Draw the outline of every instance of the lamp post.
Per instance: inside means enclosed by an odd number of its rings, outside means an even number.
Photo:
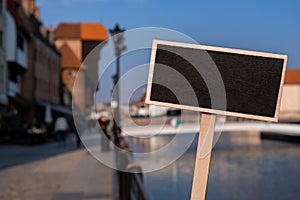
[[[119,137],[121,133],[120,120],[119,103],[120,105],[119,92],[119,84],[118,84],[120,73],[120,56],[122,52],[126,49],[126,46],[123,44],[124,40],[124,33],[125,29],[120,29],[120,27],[116,24],[114,29],[110,29],[109,31],[113,38],[115,50],[116,62],[116,74],[113,76],[114,90],[112,94],[113,96],[112,107],[114,115],[113,133],[114,133],[115,140],[115,144],[119,143]],[[125,200],[130,199],[130,195],[127,184],[124,184],[124,181],[126,181],[125,176],[126,178],[127,174],[121,171],[118,171],[119,192],[119,196],[120,200]],[[118,158],[121,159],[123,158]]]
[[[115,50],[116,62],[116,74],[112,77],[113,79],[115,90],[113,93],[113,100],[112,105],[114,116],[114,133],[116,137],[116,133],[118,130],[118,124],[120,128],[120,115],[119,106],[120,102],[119,95],[119,84],[117,84],[119,80],[120,72],[120,56],[122,52],[126,50],[126,46],[122,43],[124,43],[124,33],[125,29],[121,29],[118,24],[116,24],[114,29],[110,29],[109,31],[113,38]]]

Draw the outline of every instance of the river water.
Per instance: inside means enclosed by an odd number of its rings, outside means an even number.
[[[261,140],[257,134],[251,137],[247,134],[242,133],[234,134],[222,134],[217,144],[213,149],[206,198],[208,200],[239,200],[243,199],[248,200],[266,200],[264,199],[281,200],[287,199],[295,200],[300,199],[300,146],[299,144],[266,140]],[[197,136],[190,148],[177,161],[162,169],[157,171],[144,174],[144,182],[153,199],[158,200],[170,199],[175,200],[185,200],[190,198],[197,142]],[[152,146],[162,141],[172,140],[173,135],[165,135],[163,136],[156,136],[149,139],[145,151],[151,150]],[[145,142],[138,139],[130,142],[136,147],[141,148],[145,148]],[[154,140],[157,142],[150,142]]]

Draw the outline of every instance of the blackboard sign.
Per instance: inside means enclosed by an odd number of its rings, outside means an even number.
[[[146,103],[177,108],[192,110],[202,112],[269,121],[277,121],[282,90],[283,81],[287,62],[287,56],[283,55],[250,51],[182,43],[154,40],[153,42],[150,65],[146,99]]]

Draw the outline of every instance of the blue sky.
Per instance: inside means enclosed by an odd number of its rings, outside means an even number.
[[[51,24],[55,26],[60,22],[101,22],[108,28],[112,28],[117,23],[128,29],[143,27],[147,26],[169,28],[183,33],[193,38],[201,44],[269,52],[289,54],[288,68],[300,68],[300,56],[298,56],[300,49],[300,1],[296,0],[251,0],[247,1],[237,0],[209,0],[205,1],[197,0],[184,1],[148,0],[37,0],[37,4],[41,7],[41,16],[44,23],[47,26]]]
[[[52,25],[56,26],[60,22],[99,22],[105,25],[108,29],[113,27],[117,23],[126,28],[126,30],[143,27],[159,27],[172,29],[183,33],[193,38],[201,44],[208,45],[251,50],[285,54],[289,55],[288,64],[288,68],[300,68],[300,11],[300,1],[296,0],[250,0],[246,1],[240,0],[209,0],[205,1],[199,0],[182,1],[169,0],[171,1],[161,0],[37,0],[37,4],[41,7],[41,18],[46,26]]]

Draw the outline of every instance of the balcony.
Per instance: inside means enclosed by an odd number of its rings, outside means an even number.
[[[14,81],[9,81],[8,84],[8,95],[11,97],[15,97],[19,92],[20,94],[20,87],[19,83],[13,82]]]
[[[16,57],[16,63],[25,69],[27,69],[27,52],[23,50],[22,50],[19,48],[17,48]]]

